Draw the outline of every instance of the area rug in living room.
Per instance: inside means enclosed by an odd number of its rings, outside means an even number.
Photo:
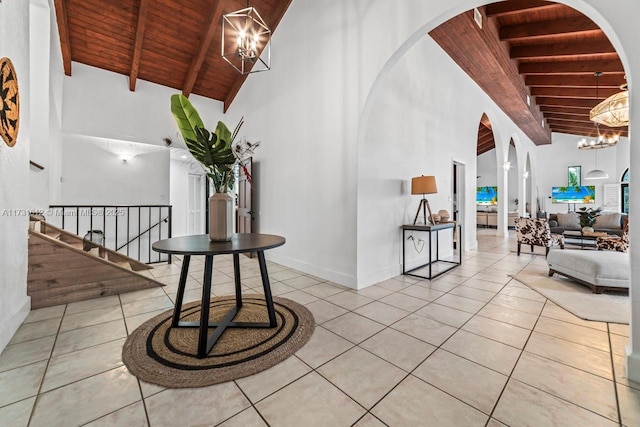
[[[630,304],[628,295],[619,293],[612,293],[594,294],[588,287],[561,276],[555,275],[551,278],[546,274],[532,273],[521,273],[511,276],[516,280],[528,286],[542,295],[576,316],[586,320],[614,323],[628,324],[630,317]]]
[[[309,340],[313,332],[315,324],[313,316],[307,308],[289,299],[273,297],[278,325],[274,328],[227,328],[207,356],[201,359],[196,356],[197,350],[198,328],[170,328],[173,310],[169,310],[149,320],[136,329],[128,338],[123,347],[123,361],[131,373],[143,381],[171,388],[203,387],[251,375],[269,368],[291,356]],[[243,305],[234,320],[238,322],[269,322],[263,295],[245,295],[243,299]],[[219,321],[235,303],[235,296],[212,297],[209,317],[211,322]],[[198,321],[200,317],[200,301],[183,305],[181,321]]]

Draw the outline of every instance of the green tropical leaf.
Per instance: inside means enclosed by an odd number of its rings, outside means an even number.
[[[197,111],[186,97],[181,94],[175,94],[171,96],[171,111],[175,119],[182,136],[186,142],[189,138],[193,141],[197,139],[196,132],[196,128],[204,128],[204,125]]]

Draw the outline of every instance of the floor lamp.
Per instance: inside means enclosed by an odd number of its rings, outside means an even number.
[[[429,213],[429,223],[434,224],[433,218],[428,200],[425,197],[426,194],[433,194],[437,193],[436,181],[434,176],[421,176],[412,178],[411,193],[413,195],[422,194],[423,197],[420,202],[413,224],[416,224],[421,208],[424,219],[424,224],[427,225],[426,209]]]

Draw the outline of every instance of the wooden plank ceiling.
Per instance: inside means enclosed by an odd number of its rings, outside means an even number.
[[[481,30],[474,20],[474,11],[469,11],[455,17],[436,28],[429,34],[485,91],[537,145],[551,143],[550,131],[585,136],[596,136],[595,124],[589,120],[589,111],[601,101],[620,90],[619,86],[625,82],[623,66],[615,50],[602,30],[588,18],[570,7],[552,2],[533,0],[512,0],[487,5],[479,9],[484,24]],[[628,128],[608,128],[601,126],[601,133],[627,136]],[[481,150],[487,151],[488,142],[484,138]],[[597,83],[594,72],[603,72]]]
[[[222,15],[248,6],[245,0],[121,0],[114,2],[99,0],[54,0],[61,44],[65,73],[72,76],[72,61],[81,63],[129,76],[129,89],[135,91],[137,78],[180,90],[187,96],[192,93],[224,102],[225,111],[230,105],[246,78],[221,58],[221,31]],[[249,4],[256,8],[273,33],[292,0],[254,0]]]

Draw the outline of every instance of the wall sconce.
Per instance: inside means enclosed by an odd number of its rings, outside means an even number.
[[[511,163],[509,161],[505,161],[503,164],[503,167],[505,171],[509,171],[511,167]]]

